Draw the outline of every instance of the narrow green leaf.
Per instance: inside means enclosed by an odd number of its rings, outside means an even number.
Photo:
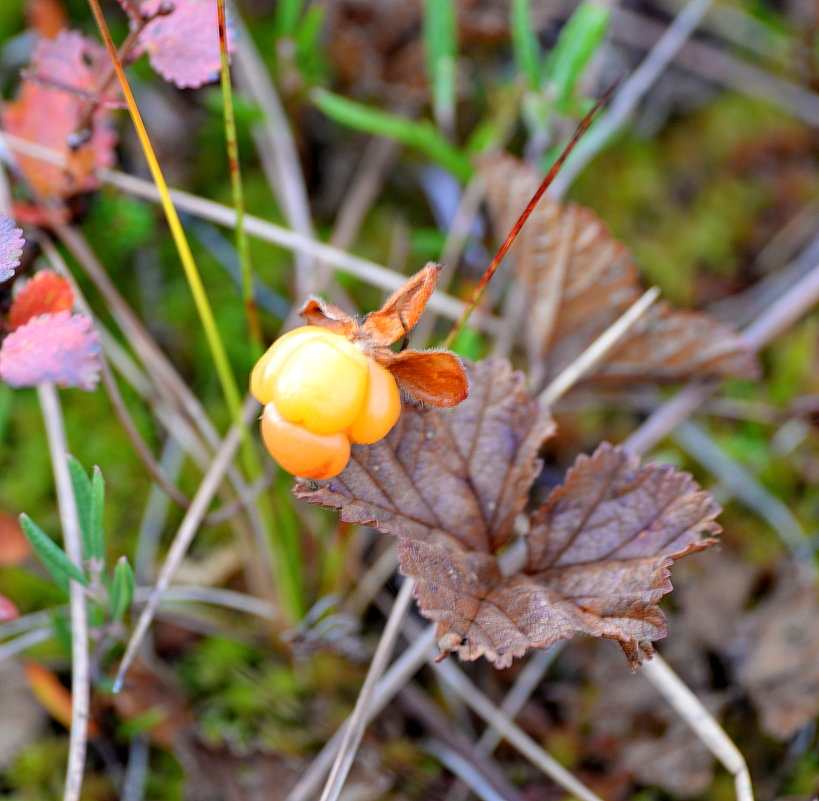
[[[511,35],[514,57],[518,68],[528,79],[531,89],[536,90],[540,88],[541,75],[540,48],[538,38],[532,24],[529,0],[513,0],[511,11]]]
[[[92,512],[91,483],[85,470],[81,463],[74,456],[68,456],[68,464],[82,538],[83,554],[86,560],[91,558],[90,549],[91,520]]]
[[[297,27],[303,4],[302,0],[280,0],[276,5],[274,17],[274,28],[277,37],[292,36],[295,32]]]
[[[93,469],[91,485],[91,515],[87,557],[98,562],[101,567],[105,565],[105,549],[103,529],[102,525],[104,510],[105,482],[100,468],[95,465]]]
[[[80,570],[54,541],[34,523],[28,515],[22,514],[19,519],[23,531],[33,548],[45,567],[62,588],[67,589],[67,578],[73,578],[84,586],[88,586],[88,581]]]
[[[114,569],[113,580],[110,598],[110,616],[112,621],[118,621],[122,619],[130,607],[133,596],[135,581],[134,573],[125,556],[121,556]]]
[[[337,123],[356,130],[393,139],[401,143],[419,150],[465,182],[472,176],[473,168],[468,158],[441,134],[436,129],[428,120],[416,121],[388,113],[345,98],[322,89],[316,89],[311,94],[314,104],[325,114]]]
[[[455,96],[455,67],[457,38],[455,6],[453,0],[426,0],[424,5],[423,26],[423,42],[425,50],[427,73],[432,95],[434,115],[439,124],[444,121],[449,122],[454,118]]]
[[[556,107],[559,111],[564,112],[574,93],[575,86],[579,78],[604,38],[610,22],[610,10],[594,2],[584,2],[575,11],[562,30],[556,46],[550,55],[546,67],[548,80],[551,85]]]

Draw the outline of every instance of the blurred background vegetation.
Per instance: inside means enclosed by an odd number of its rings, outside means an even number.
[[[547,169],[597,95],[620,76],[630,76],[684,7],[678,0],[616,2],[324,0],[244,0],[231,12],[242,68],[234,57],[236,125],[247,213],[318,238],[405,275],[442,256],[477,153],[503,148]],[[264,467],[271,512],[268,535],[290,559],[287,596],[254,566],[254,544],[228,522],[202,526],[177,581],[203,591],[162,606],[151,644],[120,697],[106,692],[128,628],[98,642],[93,715],[102,734],[92,740],[82,799],[279,799],[344,719],[357,695],[395,583],[384,538],[290,499],[291,478]],[[776,280],[792,283],[816,263],[819,155],[819,22],[815,5],[805,0],[706,2],[696,31],[639,102],[626,124],[579,174],[565,196],[597,213],[633,254],[645,278],[676,305],[705,310],[740,326],[754,318],[776,295]],[[689,632],[697,615],[711,613],[727,639],[736,635],[758,606],[776,598],[795,562],[815,567],[818,504],[819,320],[813,313],[764,351],[760,381],[731,381],[697,419],[698,441],[683,432],[666,440],[654,457],[686,468],[725,505],[722,555],[707,554],[675,572],[675,585],[688,588],[663,603],[672,618],[668,653],[680,656],[679,672],[713,707],[748,759],[760,798],[808,798],[819,790],[815,718],[782,738],[765,729],[729,654]],[[20,658],[46,666],[65,683],[71,667],[65,597],[26,549],[14,553],[16,516],[25,511],[57,539],[60,529],[49,454],[35,391],[0,387],[0,593],[12,599],[42,640],[16,653],[17,629],[1,630],[0,793],[20,801],[52,799],[61,795],[68,734],[33,702],[4,711],[23,690]],[[732,798],[733,787],[659,705],[618,709],[606,702],[630,676],[611,643],[573,641],[557,658],[520,717],[528,732],[605,799]],[[74,223],[220,432],[231,421],[185,277],[159,207],[107,184],[73,203]],[[101,390],[62,392],[70,451],[84,466],[100,465],[106,481],[105,540],[110,564],[124,553],[135,566],[138,587],[148,587],[184,512],[157,489]],[[219,83],[184,92],[161,80],[142,59],[127,71],[168,184],[229,206],[233,203]],[[408,695],[377,720],[351,782],[359,798],[443,798],[465,790],[427,744],[438,715],[452,715],[463,732],[477,732],[468,712],[422,672],[417,681],[433,708],[419,713]],[[341,270],[319,288],[305,284],[293,252],[251,235],[249,245],[265,343],[289,326],[305,292],[319,291],[349,311],[378,307],[385,289]],[[182,217],[239,386],[259,355],[250,338],[239,283],[240,262],[231,230],[187,212]],[[560,471],[603,439],[620,442],[671,389],[648,395],[636,390],[558,410],[559,438],[549,448],[550,467]],[[33,13],[64,14],[69,26],[98,37],[85,0],[5,0],[0,6],[0,91],[13,98],[37,34],[29,27]],[[187,497],[195,495],[203,471],[158,421],[152,402],[121,380],[125,402],[143,437]],[[477,223],[448,258],[448,292],[466,299],[493,254],[487,234]],[[523,798],[561,798],[561,791],[503,745],[495,764]],[[126,351],[139,347],[117,328],[112,310],[70,252],[57,243],[96,316]],[[118,169],[139,176],[149,175],[126,112],[119,112]],[[499,699],[522,667],[500,672],[476,663],[467,672],[487,693]],[[226,605],[225,588],[274,605],[273,623]],[[492,338],[474,330],[459,346],[472,359],[491,353]],[[103,5],[116,42],[126,37],[127,23],[116,2]],[[740,601],[725,601],[707,572],[725,569]],[[284,171],[297,184],[295,200],[280,190],[287,153],[297,157]],[[439,319],[419,345],[439,343],[450,326]],[[782,525],[804,539],[804,548],[790,553]],[[364,575],[380,577],[366,593],[357,592]],[[804,669],[819,677],[815,651]],[[246,65],[259,63],[269,87]]]

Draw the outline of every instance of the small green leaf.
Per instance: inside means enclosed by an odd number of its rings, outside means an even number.
[[[77,581],[83,586],[88,586],[88,581],[81,571],[69,558],[62,549],[24,513],[20,517],[20,524],[27,538],[43,564],[58,584],[58,585],[67,590],[67,581],[70,577]]]
[[[114,571],[110,600],[110,616],[112,621],[118,621],[122,619],[130,607],[133,596],[135,581],[134,573],[125,556],[121,556],[117,562]]]
[[[556,46],[549,56],[546,67],[548,80],[552,87],[556,109],[565,113],[572,98],[577,81],[605,37],[610,21],[610,9],[593,2],[584,2],[575,11],[562,30]]]
[[[105,560],[105,550],[103,530],[102,525],[104,509],[105,484],[103,476],[99,467],[95,465],[93,469],[91,485],[91,505],[90,528],[87,547],[87,558],[97,561],[103,567]]]
[[[91,483],[83,466],[75,457],[69,455],[67,459],[81,532],[84,558],[90,559],[89,542],[91,527],[92,504],[91,493]]]
[[[541,76],[540,49],[537,36],[532,25],[529,0],[513,0],[511,11],[511,36],[515,60],[518,68],[527,78],[531,89],[537,91],[540,87]]]

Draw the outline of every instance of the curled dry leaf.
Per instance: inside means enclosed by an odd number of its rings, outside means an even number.
[[[108,57],[104,48],[73,31],[62,31],[56,39],[41,39],[36,46],[31,63],[29,79],[24,81],[17,100],[5,105],[2,112],[3,127],[10,133],[28,141],[58,151],[66,160],[66,168],[23,154],[16,156],[19,168],[36,193],[43,197],[67,198],[96,187],[95,168],[113,165],[116,135],[110,126],[105,109],[101,104],[92,115],[90,136],[84,141],[71,143],[73,135],[84,133],[77,129],[89,108],[89,103],[98,101],[96,89]]]
[[[71,310],[74,298],[72,288],[67,280],[52,271],[42,270],[35,275],[15,297],[9,312],[9,328],[14,331],[34,318],[44,314],[54,314],[58,312]]]
[[[763,729],[776,739],[786,740],[814,719],[819,709],[819,606],[814,588],[793,592],[792,586],[788,589],[776,595],[760,608],[751,627],[751,649],[739,671],[739,681],[747,688],[758,711]]]
[[[318,298],[309,299],[300,312],[309,325],[322,327],[345,337],[358,346],[370,357],[390,372],[401,390],[412,399],[432,406],[449,407],[460,404],[469,393],[469,384],[460,359],[448,351],[422,351],[406,350],[396,353],[389,346],[407,336],[418,322],[435,287],[441,268],[439,264],[429,263],[387,299],[381,308],[368,314],[361,323],[340,309]]]
[[[181,88],[197,88],[218,78],[221,66],[216,0],[174,0],[170,4],[165,0],[144,0],[137,10],[133,7],[137,4],[132,1],[122,3],[128,13],[152,17],[138,36],[135,54],[147,53],[151,66],[166,80]],[[235,48],[235,29],[228,23],[227,39],[229,55]],[[164,5],[171,8],[170,13],[160,13]],[[143,25],[135,20],[133,24]]]
[[[338,478],[319,483],[302,481],[296,486],[296,496],[341,510],[342,520],[369,525],[399,537],[401,571],[416,578],[416,593],[422,613],[436,622],[441,656],[456,650],[463,660],[483,656],[503,668],[531,647],[544,648],[577,632],[619,640],[633,668],[651,651],[650,641],[665,637],[665,617],[655,604],[670,590],[669,567],[677,558],[712,545],[719,509],[687,474],[652,464],[640,468],[636,457],[605,444],[591,457],[580,457],[563,486],[554,490],[544,505],[529,516],[528,556],[521,572],[504,576],[496,554],[512,537],[515,520],[526,504],[529,486],[541,468],[536,451],[555,428],[549,414],[527,395],[521,378],[503,361],[486,361],[470,367],[470,397],[453,410],[406,407],[394,430],[381,442],[365,448],[354,447],[350,464]]]
[[[24,243],[22,232],[9,217],[0,212],[0,283],[8,281],[13,275],[15,270],[19,263]]]
[[[99,338],[90,318],[79,314],[72,315],[65,310],[56,314],[46,314],[33,319],[6,337],[0,348],[0,379],[15,387],[29,387],[50,381],[65,387],[75,387],[90,391],[94,389],[98,381],[101,367]]]
[[[638,273],[627,249],[611,236],[604,224],[593,213],[574,204],[562,205],[544,196],[509,252],[515,260],[518,308],[513,311],[527,322],[519,327],[521,344],[525,348],[531,373],[539,384],[556,376],[641,295]],[[595,382],[622,383],[638,381],[671,382],[706,376],[753,376],[759,371],[755,357],[739,335],[729,327],[699,312],[675,311],[667,302],[655,303],[589,377]],[[492,219],[497,231],[506,233],[542,179],[534,168],[509,156],[485,158],[479,166]]]

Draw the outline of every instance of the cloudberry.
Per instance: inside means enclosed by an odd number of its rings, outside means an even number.
[[[251,392],[265,407],[262,419],[262,434],[269,453],[289,472],[308,478],[329,478],[341,472],[349,459],[351,442],[372,443],[384,437],[396,422],[400,413],[400,396],[392,375],[343,336],[317,326],[302,326],[280,337],[258,361],[251,375]]]

